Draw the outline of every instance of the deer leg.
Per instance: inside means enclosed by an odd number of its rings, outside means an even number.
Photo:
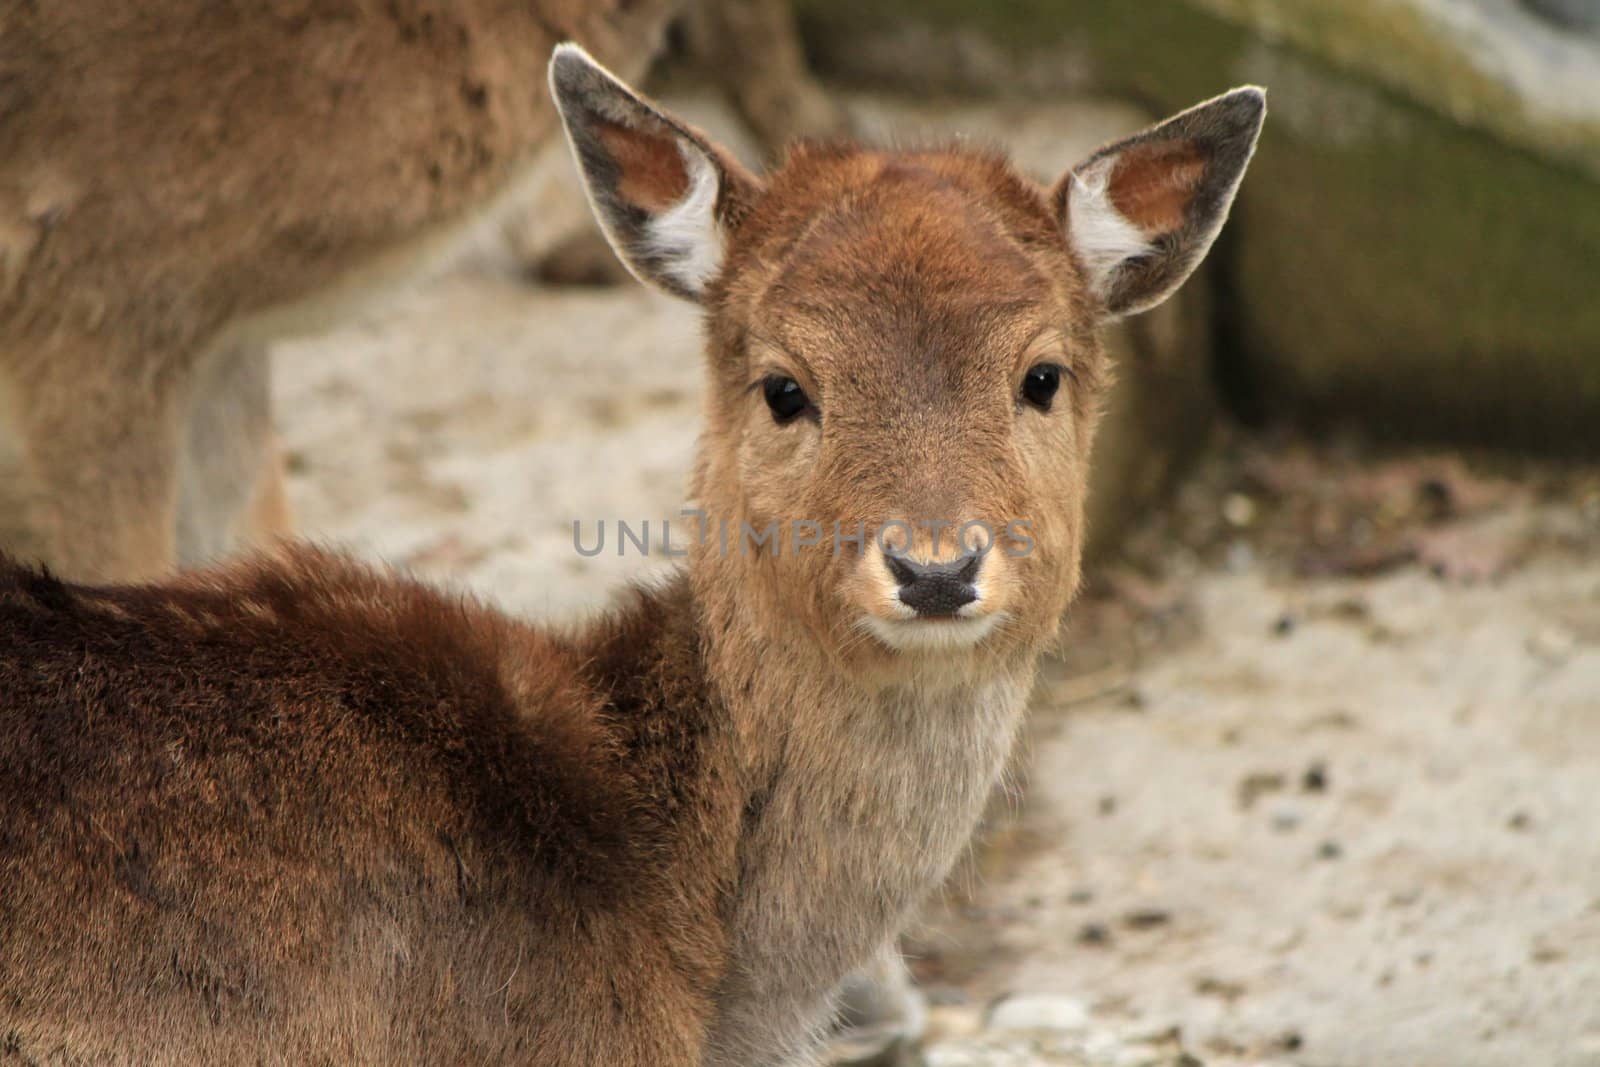
[[[688,12],[688,40],[698,66],[714,77],[736,111],[761,141],[768,155],[776,155],[789,142],[798,138],[842,136],[851,130],[847,112],[822,89],[807,66],[790,0],[695,0]]]
[[[583,188],[572,170],[563,145],[554,142],[537,160],[530,183],[530,199],[507,218],[504,232],[512,264],[535,282],[559,286],[611,286],[627,281],[629,275],[593,222]]]
[[[530,269],[536,281],[549,285],[595,287],[618,285],[629,279],[627,270],[616,257],[603,235],[589,228],[554,243]]]
[[[178,556],[181,566],[195,566],[289,532],[290,522],[280,456],[273,437],[271,421],[270,362],[264,345],[240,343],[219,348],[206,356],[197,367],[187,396],[177,521]]]
[[[23,558],[41,562],[65,577],[86,582],[126,582],[156,577],[170,571],[176,563],[176,515],[178,494],[179,396],[173,383],[148,374],[118,373],[114,362],[52,359],[10,379],[10,417],[17,441],[13,483],[7,492],[23,519],[7,548]],[[129,361],[125,367],[151,366],[151,362]]]
[[[239,540],[242,547],[266,546],[293,533],[293,513],[288,499],[286,487],[284,455],[280,440],[274,437],[267,442],[258,472],[252,499]]]

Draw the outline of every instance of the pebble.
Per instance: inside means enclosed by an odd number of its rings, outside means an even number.
[[[1149,930],[1168,924],[1172,917],[1170,912],[1159,908],[1144,908],[1131,911],[1123,917],[1123,925],[1130,929],[1139,930]]]
[[[1222,506],[1223,515],[1230,525],[1241,528],[1250,526],[1254,522],[1256,515],[1256,505],[1252,499],[1242,494],[1235,493],[1227,495]]]
[[[927,1032],[930,1043],[939,1043],[971,1037],[981,1032],[983,1028],[983,1020],[981,1012],[968,1005],[942,1005],[929,1008]]]
[[[1089,1013],[1086,1003],[1068,996],[1043,994],[1018,994],[1005,997],[992,1006],[987,1027],[992,1031],[1044,1030],[1055,1031],[1080,1032],[1088,1027]]]
[[[1329,784],[1327,766],[1323,761],[1317,761],[1309,766],[1302,778],[1302,791],[1310,793],[1321,793],[1326,791]]]
[[[1078,944],[1093,946],[1106,945],[1111,939],[1111,932],[1103,923],[1091,922],[1083,925],[1080,929],[1077,938]]]
[[[892,1067],[995,1067],[1197,1067],[1202,1062],[1184,1049],[1180,1031],[1170,1026],[1158,1032],[1095,1024],[1085,1001],[1070,996],[1037,992],[1017,992],[994,1001],[981,1021],[969,1006],[956,1013],[959,1019],[946,1019],[936,1007],[920,1060],[894,1061]]]
[[[1286,785],[1284,775],[1274,772],[1256,772],[1248,775],[1239,782],[1236,791],[1238,806],[1244,810],[1249,810],[1262,795],[1282,791]]]
[[[1292,807],[1286,806],[1280,806],[1273,811],[1271,817],[1271,824],[1274,830],[1285,833],[1290,832],[1298,828],[1302,820],[1299,811]]]

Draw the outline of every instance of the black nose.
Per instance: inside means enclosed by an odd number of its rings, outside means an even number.
[[[922,563],[903,556],[885,554],[887,566],[899,585],[899,599],[923,617],[951,617],[963,606],[976,600],[978,596],[974,583],[982,563],[982,554],[973,552],[947,562]]]

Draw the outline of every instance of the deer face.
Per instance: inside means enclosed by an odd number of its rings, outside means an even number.
[[[883,668],[928,658],[977,662],[1034,648],[1053,632],[1078,583],[1088,459],[1108,370],[1096,334],[1102,321],[1164,300],[1196,266],[1222,225],[1259,131],[1265,103],[1259,89],[1238,90],[1099,152],[1048,189],[1021,177],[996,155],[965,151],[882,152],[850,146],[801,146],[765,181],[749,174],[705,138],[627,89],[576,49],[565,45],[552,60],[552,84],[597,214],[619,255],[640,278],[706,307],[712,389],[695,492],[706,519],[695,561],[731,585],[760,590],[763,612],[806,627],[842,660]]]

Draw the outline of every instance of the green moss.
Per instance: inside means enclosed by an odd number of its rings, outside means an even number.
[[[1094,43],[1099,78],[1108,84],[1149,81],[1142,71],[1158,71],[1157,80],[1177,79],[1200,58],[1212,45],[1213,27],[1225,38],[1288,44],[1307,55],[1385,87],[1455,121],[1483,129],[1502,140],[1575,165],[1600,179],[1600,122],[1540,113],[1502,82],[1483,73],[1450,35],[1416,9],[1390,0],[964,0],[876,0],[868,10],[854,10],[844,0],[798,0],[812,26],[831,26],[834,32],[904,25],[907,18],[933,27],[974,27],[1002,46],[1026,51],[1061,40],[1063,32]]]
[[[1036,70],[1051,57],[1090,56],[1094,84],[1170,112],[1243,81],[1261,81],[1270,88],[1267,130],[1221,253],[1233,359],[1275,414],[1354,419],[1404,435],[1441,434],[1600,454],[1600,185],[1578,169],[1508,146],[1486,131],[1465,128],[1377,80],[1355,76],[1325,56],[1264,39],[1246,25],[1176,0],[1024,0],[990,5],[941,0],[882,0],[866,12],[856,0],[799,0],[820,58],[847,71],[870,55],[860,44],[876,35],[892,42],[911,19],[947,36],[979,32],[1015,61],[1014,70]],[[992,84],[965,87],[1004,91],[1008,73],[981,75]],[[1329,7],[1320,0],[1282,0],[1312,11]],[[1206,0],[1245,11],[1246,0]],[[930,79],[950,66],[928,63]]]
[[[1258,34],[1275,34],[1305,53],[1378,82],[1439,113],[1491,133],[1502,140],[1575,164],[1600,178],[1600,122],[1560,119],[1540,114],[1507,85],[1480,72],[1456,41],[1416,9],[1389,0],[1190,0]]]
[[[1331,144],[1304,137],[1279,123],[1264,140],[1250,195],[1241,204],[1232,279],[1244,357],[1266,396],[1321,415],[1352,414],[1396,432],[1437,429],[1524,443],[1600,450],[1600,298],[1600,190],[1588,179],[1393,103],[1389,114],[1401,123],[1395,136]]]

